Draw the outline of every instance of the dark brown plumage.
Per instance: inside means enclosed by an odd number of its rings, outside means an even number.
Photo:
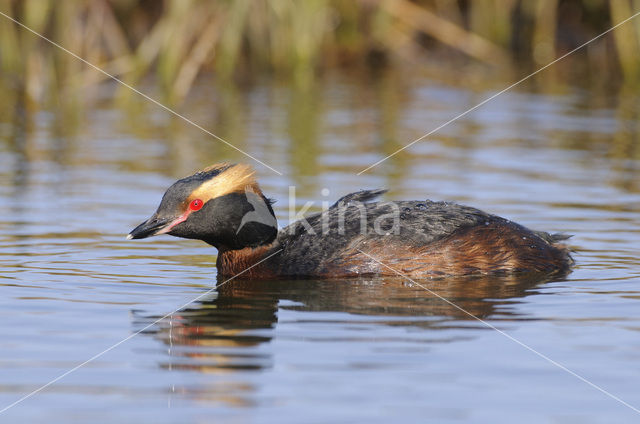
[[[223,164],[212,167],[177,182],[169,188],[155,214],[131,232],[129,238],[141,238],[164,233],[180,237],[200,239],[218,248],[217,268],[220,276],[229,277],[242,273],[242,278],[302,278],[307,277],[330,278],[369,275],[406,275],[413,278],[479,274],[507,274],[523,272],[565,272],[574,264],[568,249],[562,242],[566,236],[533,231],[503,218],[469,207],[446,202],[418,201],[373,202],[384,190],[356,192],[345,196],[324,212],[307,217],[277,231],[273,210],[253,178],[253,172],[248,166]]]

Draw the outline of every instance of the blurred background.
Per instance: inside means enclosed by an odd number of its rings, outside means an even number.
[[[238,85],[249,85],[264,74],[305,86],[333,70],[346,72],[391,70],[405,72],[424,67],[482,78],[485,74],[499,72],[501,77],[523,75],[544,65],[630,16],[638,5],[634,0],[496,0],[460,1],[361,0],[353,1],[325,0],[294,1],[288,0],[185,1],[155,0],[72,0],[61,3],[50,0],[1,0],[0,10],[113,75],[135,85],[146,77],[153,77],[165,101],[178,105],[188,95],[198,77],[211,76]],[[38,102],[79,86],[89,88],[99,84],[105,77],[4,18],[0,22],[1,67],[7,84],[21,86],[29,100]],[[600,75],[607,73],[606,83],[635,83],[639,76],[640,23],[634,21],[572,56],[554,71],[560,81],[578,80],[603,85]]]
[[[270,0],[201,1],[71,0],[60,3],[52,0],[0,0],[0,11],[182,114],[198,101],[201,118],[195,121],[233,144],[244,144],[251,111],[246,100],[262,88],[285,90],[291,106],[286,109],[287,135],[308,149],[293,148],[300,171],[312,169],[313,145],[326,120],[326,94],[341,81],[350,87],[375,88],[372,106],[381,116],[383,154],[392,152],[446,120],[423,125],[417,132],[407,132],[400,121],[417,86],[427,80],[462,87],[469,93],[478,93],[476,104],[485,98],[481,94],[500,90],[630,17],[639,6],[635,0],[501,0],[454,1],[364,0],[353,1],[313,0],[306,1]],[[65,151],[71,140],[86,131],[87,114],[98,105],[121,110],[135,132],[144,133],[149,116],[163,112],[154,105],[139,106],[134,92],[2,16],[0,23],[0,112],[5,119],[27,124],[37,111],[49,110],[62,133],[57,150]],[[640,21],[634,19],[525,82],[520,88],[548,94],[563,94],[584,88],[593,107],[606,106],[628,116],[629,91],[635,92],[640,80]],[[609,141],[612,155],[639,157],[638,143],[620,134]],[[356,103],[369,94],[356,89],[351,100]],[[361,128],[361,140],[371,134],[370,128]],[[181,131],[187,124],[180,123],[170,131]],[[217,157],[223,152],[211,147]],[[223,150],[233,157],[233,149]],[[176,122],[169,117],[162,122]]]
[[[386,198],[447,200],[472,205],[536,229],[570,234],[577,264],[572,273],[549,280],[516,277],[425,281],[428,287],[638,408],[640,344],[640,17],[635,18],[374,167],[366,168],[640,11],[640,0],[216,0],[0,0],[0,87],[0,315],[4,345],[0,351],[0,409],[216,286],[215,249],[200,242],[163,236],[127,243],[124,235],[153,212],[166,188],[175,180],[221,160],[253,164],[265,194],[273,199],[280,226],[289,223],[289,189],[296,188],[296,208],[314,201],[311,212],[349,192],[365,188],[388,187]],[[0,415],[2,422],[210,422],[212,416],[228,422],[422,422],[426,416],[437,422],[509,422],[600,423],[637,421],[636,413],[407,281],[373,279],[352,281],[236,282],[188,306]],[[189,123],[74,57],[71,52],[181,114]],[[195,123],[270,166],[271,170],[193,125]],[[15,19],[68,51],[53,45],[9,19]]]

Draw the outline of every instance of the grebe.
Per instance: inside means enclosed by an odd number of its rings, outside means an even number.
[[[223,163],[214,165],[176,182],[166,191],[156,212],[129,233],[127,239],[139,239],[165,233],[178,237],[202,240],[218,249],[217,265],[219,277],[232,277],[241,273],[241,277],[254,279],[281,278],[331,278],[370,275],[404,275],[414,278],[478,274],[508,274],[522,272],[566,272],[573,263],[569,250],[562,242],[569,236],[530,230],[516,223],[474,208],[447,202],[417,201],[373,202],[386,190],[366,190],[346,195],[325,211],[295,222],[278,231],[271,201],[264,196],[255,178],[253,169],[248,165]]]

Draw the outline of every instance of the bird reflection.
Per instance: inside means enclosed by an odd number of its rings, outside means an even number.
[[[273,359],[269,344],[274,340],[279,311],[288,310],[314,312],[341,312],[360,316],[357,321],[362,324],[362,315],[371,318],[368,323],[374,326],[403,326],[435,331],[445,329],[469,327],[471,321],[476,322],[474,317],[483,319],[517,320],[527,318],[519,315],[512,306],[526,296],[537,292],[536,287],[551,280],[558,280],[564,276],[563,275],[527,275],[503,277],[449,278],[445,279],[411,282],[401,278],[375,278],[342,280],[252,281],[235,280],[219,284],[216,292],[209,297],[175,313],[170,319],[164,320],[153,331],[154,337],[171,347],[163,367],[221,374],[238,370],[258,370],[272,367]]]

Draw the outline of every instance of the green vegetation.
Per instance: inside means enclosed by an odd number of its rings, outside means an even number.
[[[147,76],[154,76],[167,101],[174,104],[183,101],[199,74],[214,72],[218,78],[247,82],[257,75],[268,73],[306,85],[326,69],[338,67],[404,67],[436,62],[460,66],[480,64],[490,69],[501,69],[516,66],[531,70],[546,64],[640,10],[640,0],[478,0],[468,1],[352,0],[69,0],[0,0],[0,11],[132,85]],[[4,80],[21,86],[29,99],[38,101],[50,84],[62,87],[88,87],[106,77],[0,15],[0,69]],[[626,82],[635,82],[640,75],[640,21],[638,17],[578,54],[592,71],[620,74]]]

